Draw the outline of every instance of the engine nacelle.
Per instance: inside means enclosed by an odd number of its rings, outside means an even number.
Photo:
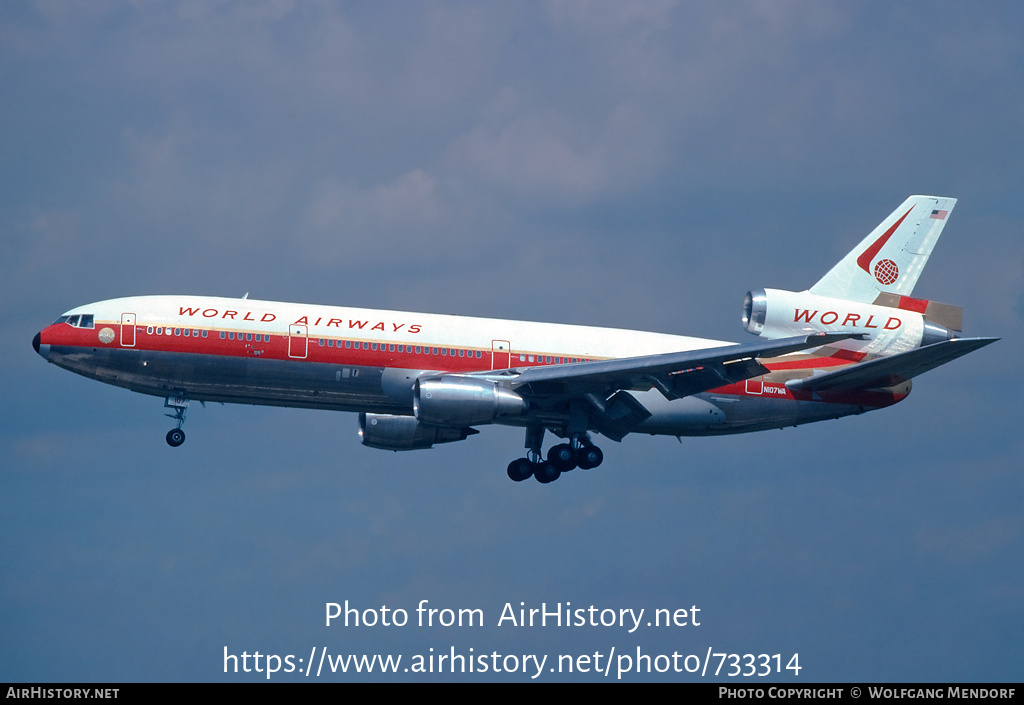
[[[362,440],[362,444],[373,448],[396,451],[424,449],[431,448],[434,444],[451,442],[463,440],[469,436],[478,433],[475,429],[460,427],[440,427],[421,423],[413,417],[378,414],[359,413],[359,434]]]
[[[864,303],[816,295],[806,291],[802,292],[768,289],[756,289],[747,293],[744,302],[742,324],[748,332],[773,339],[822,332],[847,332],[864,336],[863,340],[852,339],[835,344],[839,347],[866,353],[880,353],[893,354],[955,337],[956,333],[945,326],[926,318],[922,304],[930,303],[907,298],[916,309]]]
[[[417,380],[414,386],[413,407],[415,418],[424,423],[441,425],[468,426],[493,422],[501,418],[522,416],[529,406],[519,394],[492,381],[457,375],[444,375],[437,378]]]

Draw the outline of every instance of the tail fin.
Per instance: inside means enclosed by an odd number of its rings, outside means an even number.
[[[814,294],[866,303],[874,303],[880,294],[910,295],[956,202],[954,198],[912,195],[808,291]]]

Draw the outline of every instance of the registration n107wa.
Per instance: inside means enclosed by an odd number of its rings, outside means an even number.
[[[758,431],[863,413],[897,403],[909,394],[913,377],[993,342],[996,338],[962,338],[962,309],[910,296],[954,206],[955,198],[911,196],[814,285],[801,292],[759,288],[745,294],[741,324],[757,341],[743,344],[649,332],[396,311],[181,295],[143,296],[102,301],[69,310],[35,336],[32,345],[48,362],[93,379],[162,398],[176,424],[165,438],[175,448],[186,440],[182,427],[189,402],[228,402],[357,412],[362,444],[384,450],[416,450],[465,439],[491,423],[524,428],[526,455],[508,464],[508,477],[519,482],[532,476],[544,484],[575,468],[595,468],[604,458],[594,439],[597,434],[618,442],[629,433],[699,436]],[[543,454],[545,431],[561,439]]]

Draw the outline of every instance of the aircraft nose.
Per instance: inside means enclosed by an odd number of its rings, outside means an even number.
[[[33,338],[32,343],[33,348],[40,356],[49,361],[50,344],[41,342],[41,332],[37,332]]]

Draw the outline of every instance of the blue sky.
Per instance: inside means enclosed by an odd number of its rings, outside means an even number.
[[[336,653],[537,653],[783,653],[799,652],[804,681],[1020,681],[1024,617],[1019,353],[1024,331],[1024,242],[1020,206],[1024,68],[1019,4],[774,2],[331,3],[332,2],[13,2],[0,5],[0,310],[5,371],[0,484],[0,681],[253,680],[223,673],[223,652],[308,655],[314,646]],[[684,439],[636,437],[604,442],[605,465],[548,484],[508,482],[503,468],[523,448],[522,432],[499,428],[429,451],[395,454],[360,447],[352,414],[215,405],[190,411],[185,446],[168,449],[161,401],[97,383],[45,364],[30,348],[33,334],[70,307],[117,296],[170,293],[221,295],[612,326],[748,342],[738,323],[743,293],[754,287],[805,289],[913,192],[961,199],[914,294],[965,307],[966,335],[995,335],[1004,340],[919,378],[905,403],[860,417],[746,436]],[[702,608],[700,627],[648,629],[496,627],[502,606],[522,602],[617,609]],[[326,601],[411,610],[424,598],[436,607],[482,609],[485,626],[461,629],[324,627]]]

